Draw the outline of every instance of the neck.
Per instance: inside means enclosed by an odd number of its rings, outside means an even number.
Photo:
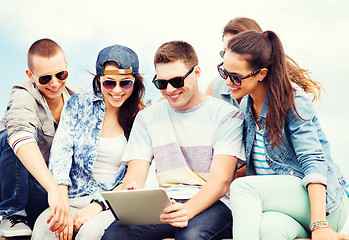
[[[64,106],[63,94],[62,96],[56,99],[51,99],[45,98],[49,108],[56,122],[59,123],[60,118],[62,110]]]
[[[253,110],[256,120],[259,118],[259,115],[262,109],[264,102],[267,90],[266,84],[262,82],[255,90],[253,93],[251,91],[250,96],[251,96],[253,100],[253,104],[252,106]]]
[[[207,96],[208,95],[206,95],[200,91],[198,90],[192,97],[190,101],[191,101],[191,103],[189,107],[190,108],[192,108],[200,104]]]

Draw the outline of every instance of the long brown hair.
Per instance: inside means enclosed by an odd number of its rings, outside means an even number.
[[[289,56],[285,55],[286,61],[286,67],[291,81],[295,83],[301,87],[304,91],[313,95],[313,102],[319,99],[321,94],[321,90],[323,89],[322,85],[318,82],[311,79],[308,70],[303,69]],[[242,17],[238,17],[229,21],[224,28],[223,31],[222,37],[227,34],[232,34],[236,35],[242,32],[252,30],[261,33],[263,32],[262,28],[259,25],[255,20],[248,18]]]
[[[145,105],[142,99],[145,91],[145,87],[143,81],[143,77],[139,74],[133,74],[135,80],[132,93],[128,99],[124,102],[120,108],[118,116],[118,120],[120,124],[124,131],[124,134],[127,140],[128,140],[133,123],[136,115],[139,111],[145,107]],[[95,75],[93,82],[93,90],[95,94],[101,93],[101,86],[98,75]],[[105,62],[105,66],[109,64],[119,67],[115,62]]]
[[[293,115],[296,114],[299,116],[295,108],[295,100],[294,89],[291,83],[290,76],[287,69],[286,59],[282,44],[278,36],[273,31],[267,31],[260,33],[253,31],[247,31],[237,35],[228,42],[228,50],[243,56],[248,63],[251,69],[268,68],[268,73],[264,80],[267,85],[267,104],[268,109],[266,117],[266,128],[273,147],[276,145],[280,146],[280,143],[284,140],[282,136],[282,130],[285,124],[287,115],[290,110]]]

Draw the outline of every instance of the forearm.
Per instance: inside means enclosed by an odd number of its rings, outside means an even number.
[[[69,208],[68,190],[68,186],[66,185],[58,185],[58,188],[61,195],[62,199],[63,200],[65,205]]]
[[[202,187],[200,191],[192,198],[185,203],[186,207],[188,211],[188,218],[191,219],[211,206],[221,198],[228,190],[231,182],[231,178],[226,178],[219,176],[214,176],[204,185]]]
[[[21,145],[16,154],[17,156],[23,164],[27,169],[42,186],[48,192],[53,189],[57,189],[57,185],[54,180],[48,169],[44,159],[36,143],[37,142],[32,142]]]
[[[326,220],[326,188],[324,185],[316,183],[312,183],[307,186],[308,190],[309,197],[311,209],[311,222],[317,221],[320,220]]]
[[[136,159],[137,160],[133,160],[129,161],[127,170],[124,181],[122,185],[122,189],[127,189],[131,187],[129,186],[132,186],[136,188],[144,188],[145,183],[148,173],[150,164],[148,161]],[[121,191],[121,187],[117,189],[120,189]]]
[[[237,162],[237,158],[232,156],[222,155],[216,155],[213,159],[210,170],[210,175],[208,181],[203,185],[201,189],[193,198],[189,200],[185,203],[188,213],[188,218],[190,219],[208,208],[222,197],[227,192],[232,181],[233,176]]]

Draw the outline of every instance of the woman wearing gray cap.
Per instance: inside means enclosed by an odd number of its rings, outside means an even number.
[[[137,54],[129,48],[121,45],[114,45],[102,49],[99,53],[96,64],[96,74],[93,80],[93,93],[79,94],[69,100],[62,114],[61,121],[53,142],[50,159],[50,171],[58,185],[62,194],[66,200],[66,204],[70,209],[71,214],[66,221],[67,225],[64,231],[59,235],[59,239],[72,239],[73,235],[78,239],[101,239],[104,230],[115,219],[105,203],[101,195],[101,191],[109,191],[118,186],[123,178],[127,168],[120,160],[130,132],[136,113],[144,106],[141,100],[144,93],[143,79],[139,73],[139,64]],[[40,215],[35,224],[33,232],[32,239],[57,239],[56,233],[50,231],[49,226],[46,221],[51,209],[47,209]]]

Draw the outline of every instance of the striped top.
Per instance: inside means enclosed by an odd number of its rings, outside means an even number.
[[[234,156],[241,160],[245,160],[245,152],[243,142],[243,114],[235,107],[221,100],[209,96],[202,102],[191,109],[179,110],[171,107],[167,101],[161,101],[139,112],[134,122],[128,143],[122,159],[125,162],[134,159],[142,159],[150,162],[154,160],[156,165],[156,175],[161,187],[164,187],[171,198],[178,199],[189,199],[193,197],[207,181],[209,177],[210,166],[215,155],[225,155]],[[222,201],[229,203],[227,194]]]
[[[256,126],[256,135],[252,149],[251,157],[252,157],[257,175],[277,175],[277,173],[272,170],[268,164],[266,160],[265,151],[265,149],[263,137],[264,132],[263,129],[259,129],[257,125]]]

